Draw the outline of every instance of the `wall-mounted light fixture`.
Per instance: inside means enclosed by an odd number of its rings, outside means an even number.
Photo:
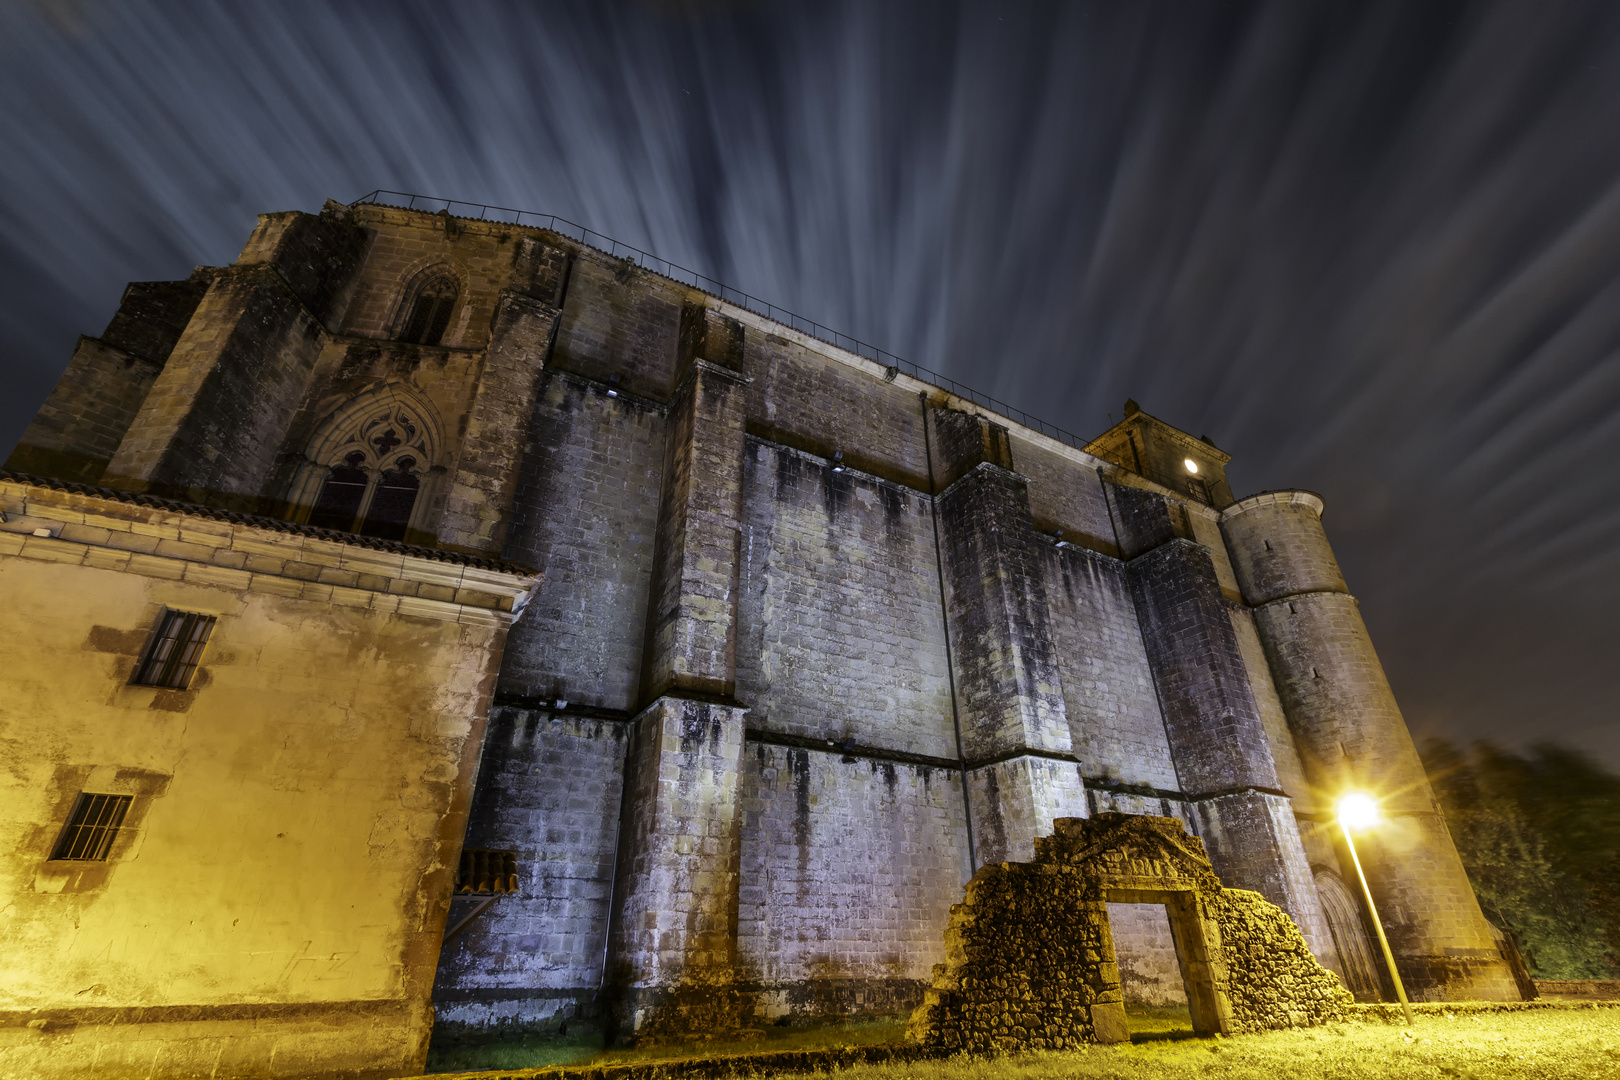
[[[619,385],[621,381],[621,375],[618,373],[613,373],[608,376],[609,387],[607,391],[607,396],[614,398],[619,397]]]
[[[846,469],[842,462],[843,456],[842,451],[836,451],[833,457],[832,472],[837,473],[842,473]]]
[[[1199,467],[1196,461],[1190,458],[1184,458],[1184,465],[1188,473],[1196,475],[1199,471]]]
[[[1056,548],[1063,549],[1070,546],[1064,539],[1064,530],[1060,528],[1055,530],[1053,534],[1056,540]]]

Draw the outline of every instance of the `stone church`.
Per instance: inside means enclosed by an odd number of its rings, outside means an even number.
[[[998,413],[908,367],[878,362],[554,229],[365,202],[262,216],[235,264],[130,287],[103,335],[86,338],[0,474],[0,589],[11,656],[0,697],[0,890],[8,919],[0,1061],[45,1076],[161,1059],[168,1073],[397,1075],[420,1070],[430,1028],[474,1033],[602,1017],[625,1034],[907,1011],[919,1001],[965,883],[981,865],[1028,859],[1055,819],[1115,811],[1176,817],[1203,843],[1225,884],[1257,891],[1293,916],[1314,954],[1365,1001],[1390,993],[1332,806],[1349,789],[1376,794],[1386,819],[1358,845],[1407,990],[1421,1000],[1520,996],[1499,935],[1482,916],[1322,523],[1323,500],[1303,490],[1232,496],[1225,452],[1128,404],[1121,422],[1088,443]],[[1127,992],[1175,1001],[1174,950],[1162,907],[1110,908]]]

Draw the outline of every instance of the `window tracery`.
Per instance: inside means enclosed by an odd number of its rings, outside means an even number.
[[[302,499],[294,492],[294,501],[310,506],[306,522],[315,526],[384,539],[404,540],[419,509],[425,473],[431,468],[436,448],[435,428],[430,419],[396,387],[377,395],[369,395],[338,411],[313,442],[307,459],[312,469],[299,487],[306,493]]]

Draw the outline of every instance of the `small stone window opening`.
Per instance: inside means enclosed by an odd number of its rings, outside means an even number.
[[[447,277],[436,277],[424,285],[414,298],[400,338],[403,342],[427,345],[439,345],[448,326],[457,298],[458,291],[455,282]]]
[[[216,622],[214,616],[170,610],[166,611],[145,657],[132,680],[134,684],[183,690],[189,687],[202,653]]]
[[[1211,505],[1211,499],[1207,486],[1203,480],[1191,477],[1188,481],[1189,494],[1197,501],[1205,505]]]
[[[105,861],[132,802],[132,796],[81,792],[78,796],[68,821],[57,841],[51,856],[51,860],[88,861]]]
[[[509,850],[463,849],[453,888],[456,895],[484,895],[514,893],[519,892],[519,879],[515,852]]]

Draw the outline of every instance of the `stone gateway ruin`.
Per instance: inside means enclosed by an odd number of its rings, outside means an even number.
[[[1381,799],[1387,823],[1357,842],[1405,984],[1417,999],[1517,998],[1520,992],[1468,882],[1324,526],[1324,500],[1304,490],[1233,494],[1226,451],[1129,403],[1108,431],[1082,438],[733,290],[555,219],[381,194],[354,204],[262,215],[236,261],[173,281],[132,283],[100,336],[85,336],[0,474],[0,592],[8,654],[0,682],[9,771],[0,795],[0,901],[9,918],[0,1072],[67,1077],[116,1061],[159,1061],[173,1076],[295,1067],[310,1076],[398,1076],[421,1068],[430,1035],[481,1038],[598,1022],[634,1039],[868,1015],[959,1009],[969,1039],[1117,1037],[1119,994],[1172,1003],[1186,992],[1205,1031],[1272,1023],[1270,963],[1320,986],[1302,948],[1365,1001],[1388,994],[1333,805],[1349,789]],[[1032,881],[1060,883],[1087,918],[1062,966],[1021,952],[1034,937],[977,937],[997,906],[1045,902]],[[1041,997],[1028,1022],[1003,1023],[972,965],[988,963]],[[1124,838],[1083,861],[1093,820]],[[951,949],[941,936],[971,879]],[[1327,999],[1284,996],[1303,1018]]]
[[[1034,861],[985,865],[968,884],[965,901],[953,908],[946,936],[947,962],[935,967],[933,983],[910,1021],[909,1036],[931,1050],[975,1052],[1073,1048],[1087,1042],[1117,1042],[1129,1040],[1124,993],[1108,911],[1109,903],[1163,904],[1167,913],[1194,1029],[1199,1035],[1232,1034],[1323,1023],[1354,1000],[1333,973],[1321,966],[1288,915],[1253,891],[1222,888],[1198,838],[1188,836],[1179,819],[1108,813],[1089,819],[1059,819],[1053,835],[1036,840]]]

